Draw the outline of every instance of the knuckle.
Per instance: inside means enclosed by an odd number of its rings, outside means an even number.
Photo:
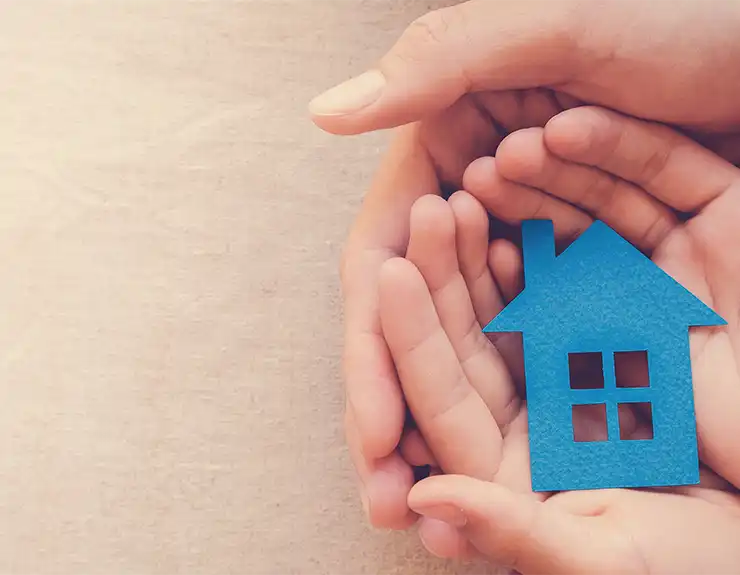
[[[466,63],[460,49],[473,45],[471,22],[473,18],[470,13],[470,5],[466,3],[433,11],[417,19],[407,30],[409,39],[413,44],[415,50],[419,50],[419,58],[423,54],[436,65],[444,65],[449,67],[452,77],[456,78],[462,90],[469,91],[474,84],[474,77]]]
[[[574,189],[573,203],[586,209],[588,209],[594,195],[595,191],[599,186],[603,185],[602,181],[603,177],[602,173],[594,171],[592,172],[592,176],[582,183],[582,187]]]
[[[675,221],[667,215],[662,213],[657,215],[653,221],[647,226],[643,234],[641,243],[648,249],[652,249],[656,246],[660,245],[666,237],[675,226]]]
[[[600,216],[606,216],[611,210],[620,194],[620,189],[623,189],[626,185],[624,182],[613,177],[608,176],[603,179],[602,185],[594,196],[594,211]]]
[[[598,173],[592,184],[585,189],[583,194],[579,203],[590,212],[597,216],[602,216],[607,213],[617,193],[617,189],[620,181],[606,173]]]
[[[438,45],[442,44],[450,29],[450,18],[447,10],[437,10],[426,14],[416,19],[406,30],[404,34],[405,39],[415,44],[426,45]]]
[[[465,331],[460,341],[459,361],[463,366],[467,365],[470,360],[482,354],[490,353],[490,342],[480,328],[477,319],[473,316],[468,328]]]
[[[488,266],[487,256],[478,262],[472,262],[467,266],[467,270],[462,270],[466,283],[471,294],[475,293],[476,287],[480,285],[486,286],[485,281],[491,273]],[[474,309],[475,305],[476,301],[474,299]]]
[[[644,187],[648,187],[656,181],[665,170],[670,160],[672,152],[672,147],[666,146],[658,146],[646,157],[643,164],[638,169],[636,176],[636,183]]]
[[[453,58],[451,51],[445,48],[452,40],[458,41],[458,35],[467,35],[467,27],[461,22],[464,18],[461,14],[461,7],[452,7],[432,11],[414,20],[406,29],[392,51],[384,59],[398,61],[403,64],[426,62],[431,62],[437,65],[444,61],[448,62]]]

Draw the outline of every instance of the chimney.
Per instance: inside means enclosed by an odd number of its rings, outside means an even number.
[[[555,251],[554,228],[551,220],[524,220],[522,224],[522,241],[523,261],[525,285],[530,285],[545,273],[555,259]]]

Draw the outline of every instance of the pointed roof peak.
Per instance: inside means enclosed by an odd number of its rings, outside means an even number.
[[[583,305],[613,315],[621,313],[620,309],[639,307],[646,321],[660,321],[677,325],[696,326],[725,325],[725,321],[710,308],[603,221],[596,220],[557,257],[552,258],[550,265],[538,266],[535,274],[530,274],[529,282],[525,272],[525,288],[483,331],[522,331],[511,329],[515,325],[525,326],[536,320],[533,315],[547,313],[557,298],[577,300]],[[546,243],[538,244],[533,240],[524,244],[524,251],[533,244],[539,250]],[[542,261],[542,257],[537,253],[532,261]],[[559,295],[552,294],[555,289]],[[527,253],[522,256],[527,260]]]

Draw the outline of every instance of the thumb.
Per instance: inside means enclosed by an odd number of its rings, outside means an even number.
[[[477,91],[533,88],[563,82],[576,73],[581,59],[590,52],[576,36],[576,31],[582,30],[576,10],[583,10],[591,3],[572,0],[470,0],[458,5],[430,12],[413,22],[375,68],[331,89],[313,100],[309,106],[315,124],[328,131],[339,134],[354,134],[406,124],[448,107],[465,93]]]
[[[458,529],[475,548],[495,563],[528,574],[592,574],[617,572],[625,551],[612,533],[601,523],[599,518],[575,514],[560,506],[538,500],[531,494],[515,493],[499,485],[463,476],[448,475],[431,477],[422,481],[412,488],[408,498],[409,508],[425,517],[445,521]]]

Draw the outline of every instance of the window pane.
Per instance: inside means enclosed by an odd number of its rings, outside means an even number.
[[[654,434],[653,430],[652,411],[651,403],[645,402],[643,403],[622,403],[618,404],[618,409],[620,433],[620,439],[625,440],[638,440],[653,439]]]
[[[573,436],[575,442],[607,441],[608,435],[605,404],[585,404],[581,405],[572,405],[572,414]]]
[[[573,389],[604,389],[603,357],[601,352],[588,352],[586,353],[569,353],[568,358],[570,378],[570,387]]]
[[[614,355],[615,368],[616,386],[620,388],[634,388],[649,387],[649,375],[647,351],[632,351],[628,352],[616,352]]]

